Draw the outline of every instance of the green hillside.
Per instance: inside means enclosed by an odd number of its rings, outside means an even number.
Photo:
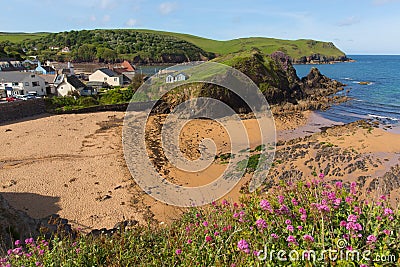
[[[311,40],[283,40],[271,38],[256,37],[242,38],[225,41],[214,40],[187,34],[159,31],[140,29],[115,29],[113,30],[85,30],[54,33],[0,33],[0,46],[4,48],[0,53],[5,54],[9,51],[13,51],[14,55],[20,53],[22,58],[28,55],[37,55],[42,59],[86,61],[112,61],[124,59],[130,60],[136,63],[178,63],[187,61],[211,59],[217,56],[240,52],[249,51],[256,49],[265,54],[270,54],[276,51],[282,51],[291,57],[295,62],[302,63],[310,62],[312,60],[325,62],[337,60],[346,60],[345,53],[339,50],[333,43]],[[73,53],[65,54],[49,48],[69,46]],[[11,46],[7,50],[5,46]],[[25,51],[23,54],[17,51]],[[7,44],[1,45],[2,42]]]
[[[4,41],[8,41],[14,43],[20,43],[24,41],[30,40],[34,40],[39,39],[47,35],[47,33],[7,33],[1,32],[0,35],[0,42]]]
[[[284,40],[271,38],[257,37],[242,38],[225,41],[214,40],[187,34],[158,31],[148,30],[137,30],[135,31],[167,35],[182,39],[195,45],[206,51],[221,55],[243,51],[248,51],[258,47],[263,53],[269,54],[278,50],[284,52],[293,58],[299,58],[303,56],[308,56],[314,54],[320,54],[326,56],[338,57],[346,55],[345,53],[338,49],[333,43],[311,40],[302,39],[298,40]]]

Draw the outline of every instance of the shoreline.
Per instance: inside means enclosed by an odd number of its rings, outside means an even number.
[[[112,228],[116,223],[127,220],[133,220],[145,225],[147,221],[169,222],[179,216],[185,210],[166,205],[151,198],[136,185],[125,164],[122,148],[121,135],[124,112],[101,112],[84,114],[68,114],[37,118],[31,121],[22,121],[0,126],[0,130],[7,141],[0,144],[0,148],[4,151],[0,157],[0,173],[3,178],[0,185],[0,192],[13,207],[35,218],[42,218],[55,213],[68,220],[70,224],[85,231],[90,231],[97,228]],[[384,175],[392,166],[400,163],[400,155],[395,149],[400,146],[398,135],[379,128],[375,128],[367,123],[353,123],[335,126],[328,126],[333,122],[323,118],[314,112],[300,112],[298,117],[279,118],[275,120],[278,127],[278,138],[279,142],[275,161],[276,167],[270,171],[271,178],[287,179],[296,177],[301,172],[304,177],[311,177],[311,166],[332,172],[332,178],[337,177],[346,181],[356,180],[364,176]],[[188,142],[184,142],[183,149],[190,152],[189,156],[195,156],[197,139],[203,136],[214,138],[222,149],[218,153],[225,153],[226,148],[218,126],[210,127],[209,121],[199,121],[185,129]],[[252,176],[246,175],[226,198],[238,199]],[[181,184],[194,182],[201,184],[201,180],[190,180],[185,173],[175,172],[177,182]],[[350,153],[353,158],[344,164],[335,160],[335,155]],[[247,129],[254,129],[254,120],[248,118],[245,123]],[[257,145],[257,133],[252,130],[252,147]],[[315,157],[322,151],[327,159],[317,162]],[[223,171],[222,165],[215,163],[214,171]],[[173,171],[168,165],[163,170]],[[311,157],[316,165],[310,164]],[[211,180],[207,175],[204,181]],[[351,170],[351,174],[345,174]]]

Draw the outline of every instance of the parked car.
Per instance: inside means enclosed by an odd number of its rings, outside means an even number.
[[[30,95],[15,95],[16,100],[17,99],[26,101],[27,100],[34,99],[37,97]]]
[[[18,100],[20,100],[16,98],[11,96],[12,97],[7,97],[6,100],[8,102],[13,102]]]
[[[26,96],[24,95],[14,95],[14,99],[15,98],[18,100],[27,100]]]

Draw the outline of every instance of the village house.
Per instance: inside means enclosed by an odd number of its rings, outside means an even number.
[[[50,66],[42,66],[40,61],[38,61],[38,65],[35,70],[36,73],[39,74],[55,74],[55,69]]]
[[[62,74],[57,76],[54,82],[58,96],[66,96],[71,95],[75,93],[78,93],[86,87],[84,83],[80,81],[77,77],[73,75],[68,75]]]
[[[6,97],[16,95],[25,95],[29,93],[34,93],[39,96],[43,96],[47,94],[46,91],[46,87],[45,80],[37,75],[33,73],[27,72],[20,72],[15,71],[11,72],[0,72],[0,96]]]
[[[170,74],[166,76],[166,83],[172,83],[181,81],[185,81],[188,77],[187,75],[183,73],[178,73],[180,74],[174,75]]]
[[[95,88],[89,87],[84,84],[79,78],[74,75],[59,74],[56,78],[55,77],[54,84],[55,90],[58,96],[67,96],[76,93],[82,96],[86,96],[97,95],[97,89]]]
[[[56,88],[54,83],[56,79],[57,75],[53,74],[39,74],[39,76],[45,80],[46,89],[46,93],[48,94],[57,95],[57,93]]]
[[[21,71],[25,70],[25,68],[21,62],[17,60],[10,58],[3,58],[1,59],[0,60],[0,71],[4,72],[7,71]]]
[[[69,47],[67,46],[61,49],[62,54],[63,53],[70,53],[71,51]]]
[[[99,82],[104,82],[111,86],[122,86],[123,84],[123,75],[115,73],[115,72],[107,68],[103,68],[97,70],[92,74],[88,77],[90,82],[94,81]]]
[[[130,64],[127,60],[125,60],[120,64],[115,65],[112,69],[115,73],[122,75],[123,75],[123,84],[130,84],[133,79],[136,73],[136,71],[135,67]]]

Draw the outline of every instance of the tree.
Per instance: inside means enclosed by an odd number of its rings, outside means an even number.
[[[75,59],[79,61],[90,62],[94,61],[96,59],[97,51],[96,47],[93,45],[89,44],[85,44],[81,46],[80,46],[74,56]]]

